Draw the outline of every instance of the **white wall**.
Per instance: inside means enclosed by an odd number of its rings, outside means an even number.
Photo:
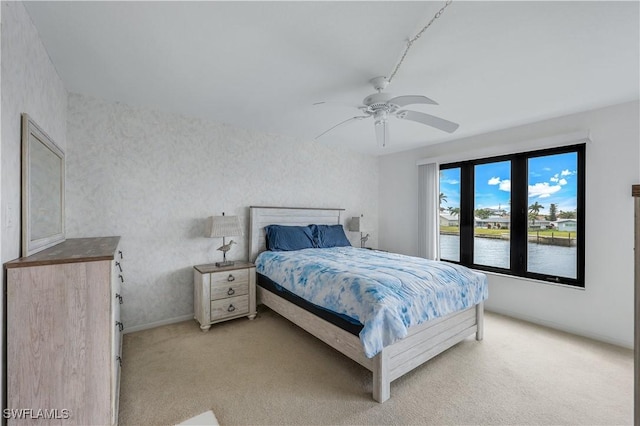
[[[1,2],[1,72],[1,120],[0,163],[1,174],[0,189],[0,255],[3,264],[20,256],[21,236],[20,232],[21,190],[21,153],[20,114],[25,112],[31,115],[34,119],[63,150],[65,150],[67,97],[64,87],[22,3],[16,2]],[[0,353],[4,356],[4,348]]]
[[[633,200],[631,196],[631,185],[640,181],[640,170],[638,160],[640,153],[640,109],[638,101],[553,119],[387,156],[380,158],[380,197],[379,238],[380,246],[390,250],[413,255],[417,253],[417,239],[415,233],[417,225],[417,160],[433,157],[445,157],[463,159],[481,158],[493,154],[530,150],[543,147],[539,140],[562,134],[589,130],[592,143],[588,144],[586,155],[586,282],[583,290],[509,277],[489,275],[489,299],[486,305],[487,309],[609,342],[629,347],[633,347]]]
[[[228,254],[231,259],[247,259],[248,209],[250,205],[276,206],[345,207],[344,218],[364,214],[375,229],[377,225],[378,167],[376,158],[325,147],[320,143],[248,131],[204,120],[131,107],[74,94],[69,96],[67,154],[67,236],[72,237],[120,235],[125,258],[123,321],[128,329],[181,318],[193,318],[193,265],[221,260],[223,254],[215,249],[221,245],[221,240],[204,238],[206,217],[223,213],[242,216],[246,234]],[[347,232],[355,245],[359,242],[357,234]],[[377,237],[373,232],[371,245],[376,245]]]

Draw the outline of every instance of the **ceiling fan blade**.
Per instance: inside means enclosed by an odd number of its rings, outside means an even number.
[[[318,102],[311,103],[314,107],[323,105],[330,106],[338,106],[352,108],[360,108],[356,105],[345,102],[333,101],[318,101]]]
[[[387,120],[381,120],[375,122],[375,130],[378,147],[384,148],[389,142],[389,125]]]
[[[390,99],[388,103],[394,104],[400,107],[403,107],[407,105],[416,104],[427,104],[438,105],[438,103],[431,99],[425,96],[417,95],[406,95],[404,96],[400,96]]]
[[[364,118],[369,118],[369,116],[356,116],[345,120],[337,124],[315,137],[314,140],[316,140],[332,130],[342,125],[352,121],[366,119]]]
[[[437,117],[427,114],[419,112],[406,110],[396,112],[396,116],[399,118],[413,121],[430,126],[449,133],[453,133],[459,126],[459,124]]]

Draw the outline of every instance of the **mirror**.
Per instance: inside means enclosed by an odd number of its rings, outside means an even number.
[[[64,204],[65,182],[65,166],[64,153],[27,114],[22,114],[22,256],[29,256],[61,242],[65,240]]]

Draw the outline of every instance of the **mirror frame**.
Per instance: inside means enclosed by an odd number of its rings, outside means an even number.
[[[53,141],[33,120],[28,114],[22,113],[22,141],[21,145],[22,151],[22,257],[28,256],[65,241],[65,154]],[[40,143],[60,160],[59,175],[51,176],[51,179],[60,179],[60,194],[52,194],[52,197],[59,197],[60,211],[56,213],[57,226],[54,233],[38,238],[33,238],[31,224],[38,219],[37,213],[31,203],[31,196],[33,191],[31,170],[32,162],[31,143]]]

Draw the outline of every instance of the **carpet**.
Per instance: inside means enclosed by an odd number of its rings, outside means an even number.
[[[470,337],[391,383],[391,398],[382,405],[372,400],[372,376],[370,372],[267,308],[260,308],[254,321],[243,318],[214,325],[204,334],[193,320],[124,335],[119,421],[120,426],[133,425],[175,424],[213,408],[221,424],[306,424],[373,424],[608,425],[633,424],[633,351],[486,312],[484,340],[479,342]]]

